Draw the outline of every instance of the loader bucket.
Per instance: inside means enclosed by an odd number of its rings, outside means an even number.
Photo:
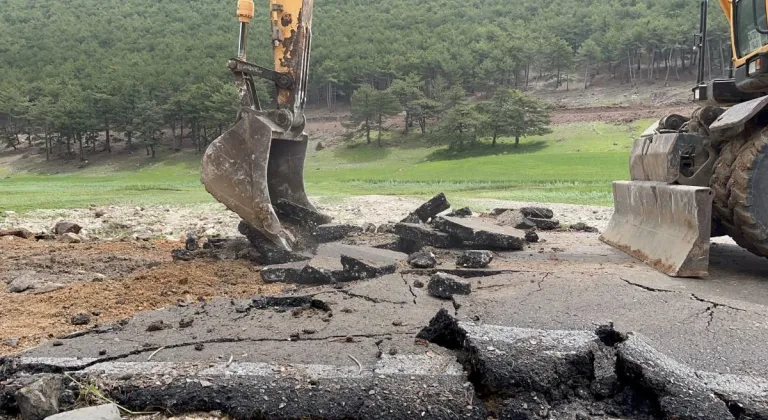
[[[604,242],[623,251],[668,275],[676,277],[705,277],[708,271],[713,194],[709,188],[677,185],[670,185],[665,183],[644,181],[622,181],[613,183],[615,210],[607,228],[600,238]]]
[[[313,209],[306,196],[303,180],[303,169],[307,143],[305,135],[298,140],[278,140],[273,137],[283,131],[260,113],[244,107],[240,111],[234,125],[208,146],[202,161],[201,180],[208,192],[281,249],[291,251],[295,240],[294,236],[282,226],[271,203],[284,199],[308,208]]]

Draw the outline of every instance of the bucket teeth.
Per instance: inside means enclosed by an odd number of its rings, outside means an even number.
[[[626,182],[613,182],[615,212],[600,240],[619,249],[648,264],[660,271],[674,277],[705,277],[708,272],[713,193],[709,188],[675,185],[656,182],[636,181]]]
[[[303,169],[307,143],[306,136],[301,136],[299,140],[277,140],[272,138],[276,128],[271,121],[259,113],[247,108],[242,108],[234,125],[209,145],[202,159],[201,180],[208,192],[232,211],[236,213],[247,223],[279,247],[287,251],[292,250],[295,239],[291,233],[283,228],[271,203],[283,199],[313,209],[306,196],[303,180]]]

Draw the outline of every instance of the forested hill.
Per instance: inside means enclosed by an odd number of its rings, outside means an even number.
[[[554,81],[556,86],[569,73],[574,82],[600,69],[626,81],[661,76],[667,65],[689,67],[693,58],[691,43],[698,24],[699,0],[316,0],[310,99],[314,101],[347,101],[354,88],[367,83],[384,89],[392,80],[410,75],[419,78],[427,92],[437,79],[444,84],[460,85],[468,92],[492,89],[499,86],[523,86],[532,79]],[[0,0],[0,128],[6,133],[20,130],[20,120],[31,121],[57,132],[87,132],[92,125],[110,123],[119,129],[140,132],[145,126],[177,119],[181,114],[209,127],[231,119],[232,90],[225,62],[234,53],[237,27],[234,0],[159,1],[155,0]],[[249,46],[251,61],[269,64],[268,2],[259,0]],[[720,50],[727,61],[727,27],[719,9],[711,8],[712,54],[714,73],[722,70]]]

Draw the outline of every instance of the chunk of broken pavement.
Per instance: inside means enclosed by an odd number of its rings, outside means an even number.
[[[431,252],[425,251],[420,251],[409,255],[408,262],[411,267],[419,269],[426,269],[433,268],[437,265],[437,261],[435,257]]]
[[[47,418],[44,420],[120,420],[121,418],[118,407],[114,404],[106,404],[102,405],[82,408],[54,415]]]
[[[417,334],[416,338],[425,340],[431,343],[450,349],[455,350],[461,348],[464,344],[466,333],[459,325],[455,318],[451,317],[449,313],[444,308],[439,311],[437,315],[431,319],[428,326],[424,328]]]
[[[406,223],[400,223],[395,226],[395,233],[402,238],[408,239],[419,244],[432,246],[438,248],[450,248],[461,244],[461,241],[456,239],[447,233],[438,231],[427,225]]]
[[[505,226],[511,226],[517,229],[526,230],[531,229],[536,227],[536,224],[520,212],[515,210],[510,210],[502,213],[497,216],[496,220],[497,224]]]
[[[507,227],[501,226],[474,218],[465,218],[437,217],[434,224],[437,229],[450,235],[471,243],[477,246],[481,246],[486,248],[510,250],[522,250],[524,246],[524,242],[522,238],[515,236],[516,232]]]
[[[471,292],[471,284],[463,279],[459,277],[440,272],[431,277],[428,284],[428,291],[431,296],[437,297],[443,299],[450,299],[455,295],[469,295]]]
[[[77,224],[73,222],[61,221],[55,224],[54,233],[58,235],[63,235],[69,233],[79,234],[82,228],[82,227]]]
[[[440,193],[422,205],[412,213],[418,217],[422,222],[426,222],[440,213],[450,208],[450,204],[444,194]]]
[[[473,216],[473,214],[472,210],[468,207],[464,207],[453,211],[446,216],[455,217],[469,217]]]
[[[325,224],[317,227],[313,233],[313,237],[320,243],[325,243],[339,241],[352,234],[362,233],[364,231],[361,227],[348,224]]]
[[[69,232],[60,236],[59,240],[63,242],[74,244],[75,243],[80,243],[82,242],[82,238],[78,235],[74,233],[70,232]]]
[[[307,264],[306,260],[299,262],[294,262],[283,264],[267,266],[262,269],[261,274],[262,280],[267,283],[283,282],[286,283],[297,283],[301,272]]]
[[[194,255],[189,251],[185,249],[174,249],[171,253],[172,258],[175,262],[177,260],[184,261],[190,261],[194,259]]]
[[[555,216],[551,209],[540,207],[524,207],[520,209],[521,213],[527,217],[532,218],[547,219],[551,219]]]
[[[72,325],[85,325],[89,324],[91,320],[90,315],[89,315],[85,313],[81,313],[74,315],[70,320]]]
[[[493,259],[493,255],[490,251],[478,250],[467,250],[458,256],[456,265],[467,268],[484,268],[488,266]]]
[[[59,410],[59,399],[63,390],[63,385],[61,376],[55,375],[46,375],[16,392],[15,397],[22,418],[26,420],[42,420],[49,416],[56,414]]]
[[[186,236],[185,247],[186,251],[195,251],[199,249],[198,237],[197,236],[194,232],[188,232]]]
[[[160,331],[168,327],[162,320],[156,320],[158,321],[154,321],[147,326],[146,331],[149,332],[153,332]]]
[[[295,283],[307,285],[320,285],[336,283],[343,275],[342,265],[341,267],[340,257],[334,258],[319,256],[310,260],[301,271]]]
[[[414,213],[411,213],[403,219],[402,218],[401,223],[414,224],[418,224],[422,222],[420,218]]]
[[[290,262],[302,261],[309,260],[312,256],[307,253],[286,251],[276,246],[262,234],[242,220],[238,226],[239,232],[248,238],[249,241],[259,253],[261,263],[270,265],[273,264],[284,264]]]
[[[296,204],[284,199],[280,199],[274,206],[275,211],[281,220],[286,219],[300,225],[311,229],[312,228],[320,225],[329,224],[332,220],[332,218],[326,215],[320,213],[315,210]]]
[[[25,239],[30,239],[36,236],[34,233],[24,228],[16,228],[12,229],[0,229],[0,237],[5,236],[13,236]]]
[[[556,229],[560,227],[560,223],[558,220],[538,218],[529,217],[528,219],[534,223],[538,229],[543,230],[552,230]]]
[[[570,229],[572,230],[591,233],[598,233],[598,229],[581,222],[578,223],[570,225]]]
[[[348,281],[353,280],[359,280],[376,278],[388,274],[396,273],[398,263],[398,259],[393,258],[389,258],[385,256],[361,256],[353,257],[346,255],[341,255],[341,262],[344,274],[342,280]],[[382,252],[392,252],[385,250],[379,250]]]

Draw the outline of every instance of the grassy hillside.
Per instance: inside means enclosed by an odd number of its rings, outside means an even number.
[[[507,138],[496,148],[484,145],[460,154],[454,154],[444,147],[425,147],[418,138],[390,139],[402,143],[397,147],[380,148],[362,144],[309,152],[305,174],[308,192],[315,196],[334,196],[380,194],[427,196],[442,191],[457,197],[480,197],[530,201],[609,205],[611,201],[610,182],[615,179],[627,179],[627,157],[632,138],[640,133],[648,124],[647,120],[626,124],[584,123],[556,126],[552,134],[524,139],[519,149],[514,149]],[[24,211],[41,208],[68,208],[112,204],[150,205],[213,202],[199,182],[199,155],[191,152],[169,154],[157,162],[135,166],[131,163],[116,161],[96,165],[77,172],[54,175],[23,173],[0,179],[0,210]]]

